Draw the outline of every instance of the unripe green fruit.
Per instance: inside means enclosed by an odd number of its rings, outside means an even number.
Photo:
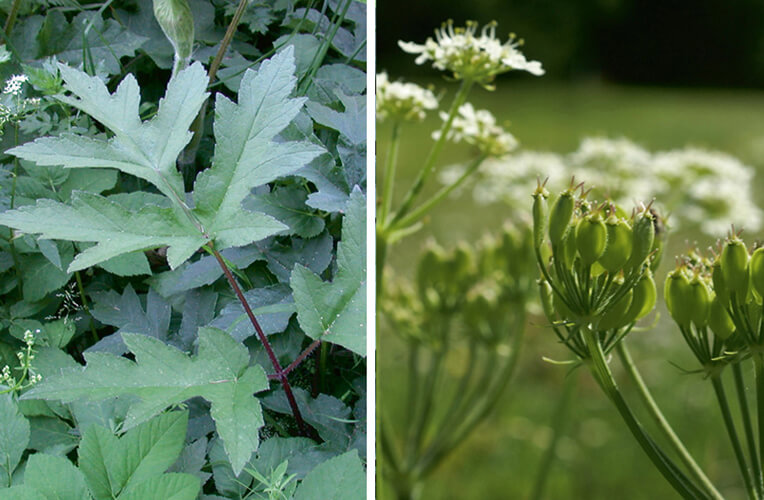
[[[718,338],[725,340],[730,337],[735,330],[735,325],[724,307],[718,297],[714,297],[711,302],[709,314],[708,324],[711,329]]]
[[[707,285],[697,276],[690,281],[690,294],[689,298],[691,302],[690,310],[693,322],[697,328],[702,328],[706,326],[708,322],[711,301],[711,297]]]
[[[590,215],[579,220],[575,232],[577,249],[582,261],[585,266],[590,266],[602,256],[608,243],[608,234],[606,225],[598,215]]]
[[[633,291],[630,290],[614,304],[610,306],[598,322],[597,327],[598,331],[603,331],[620,328],[630,323],[627,313],[633,300]]]
[[[664,295],[667,307],[672,317],[679,326],[683,328],[689,328],[693,320],[692,303],[692,292],[689,279],[683,269],[676,269],[671,272],[667,276],[664,288]]]
[[[569,230],[563,237],[561,248],[558,250],[562,253],[561,260],[564,267],[569,269],[573,267],[577,251],[576,239],[574,230]]]
[[[652,272],[648,270],[640,279],[635,286],[633,290],[634,295],[629,310],[625,316],[631,320],[629,322],[636,321],[647,315],[654,307],[657,299],[657,291],[655,282],[653,278]]]
[[[544,240],[544,235],[548,218],[548,205],[545,193],[543,190],[537,190],[533,195],[533,228],[534,244],[535,248],[540,248]]]
[[[563,237],[568,230],[575,206],[575,201],[573,192],[568,190],[561,193],[553,205],[551,210],[549,222],[549,234],[550,240],[553,246],[558,246],[561,242]]]
[[[738,302],[742,303],[745,301],[748,290],[749,275],[748,271],[749,255],[746,247],[743,241],[735,237],[727,240],[722,251],[720,259],[724,280],[730,293],[735,293]]]
[[[577,317],[567,306],[557,293],[553,293],[553,305],[555,310],[562,320],[571,320]]]
[[[712,283],[716,296],[723,306],[729,305],[730,301],[729,294],[723,274],[720,259],[717,258],[712,265]]]
[[[633,239],[632,250],[629,262],[629,268],[636,268],[642,265],[652,250],[655,237],[654,220],[654,216],[647,210],[637,213],[633,226]]]
[[[624,220],[611,217],[605,222],[607,233],[607,245],[604,252],[600,257],[598,261],[606,271],[612,274],[621,270],[628,261],[632,251],[632,231],[630,226]]]
[[[544,313],[551,323],[555,321],[555,311],[553,301],[553,291],[551,286],[547,280],[543,279],[538,281],[539,291],[542,308]]]
[[[751,280],[751,283],[759,296],[764,297],[764,247],[760,247],[754,251],[749,264],[749,268]]]

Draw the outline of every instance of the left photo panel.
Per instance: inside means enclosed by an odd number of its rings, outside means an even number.
[[[367,498],[367,4],[356,0],[9,0],[0,2],[0,220],[0,498],[54,498],[142,500]]]

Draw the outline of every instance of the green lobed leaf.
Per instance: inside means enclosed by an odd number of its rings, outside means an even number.
[[[119,355],[124,354],[126,349],[121,337],[121,333],[134,333],[146,335],[162,340],[167,338],[171,315],[171,306],[157,293],[151,288],[146,296],[146,305],[145,312],[140,299],[133,288],[129,283],[121,296],[114,290],[94,294],[91,310],[92,315],[101,322],[118,328],[117,332],[103,338],[87,350],[98,351]]]
[[[92,498],[87,488],[83,474],[65,457],[61,457],[37,453],[29,457],[24,473],[24,484],[42,494],[44,498],[52,500],[85,500]]]
[[[268,380],[262,368],[257,365],[249,366],[249,354],[246,348],[223,331],[213,328],[199,328],[199,353],[192,357],[151,337],[135,334],[123,334],[123,340],[135,357],[135,361],[103,353],[86,353],[87,366],[81,369],[62,369],[58,375],[48,377],[24,395],[24,399],[52,399],[66,402],[78,400],[99,400],[117,396],[133,395],[140,399],[131,405],[124,423],[124,428],[128,429],[148,420],[170,406],[179,404],[198,395],[210,402],[212,416],[235,470],[239,473],[258,445],[258,429],[264,425],[259,401],[252,395],[268,388]]]
[[[354,500],[365,497],[366,491],[364,469],[356,451],[354,450],[326,461],[314,468],[302,481],[295,492],[294,500]]]
[[[292,272],[291,283],[300,325],[308,336],[341,345],[361,355],[365,355],[366,350],[365,333],[366,262],[365,251],[366,238],[365,225],[365,197],[359,190],[355,190],[350,197],[343,222],[342,241],[338,244],[337,255],[337,272],[332,282],[323,282],[321,278],[308,269],[298,264]]]
[[[169,473],[154,477],[127,490],[116,499],[119,500],[194,500],[198,497],[201,487],[200,480],[193,475],[181,473]]]
[[[289,98],[296,84],[293,50],[289,48],[262,63],[258,71],[248,70],[243,77],[239,91],[237,105],[221,94],[217,95],[215,109],[216,117],[214,129],[217,142],[211,168],[204,171],[197,178],[194,191],[196,206],[194,210],[220,248],[245,245],[281,231],[286,227],[269,216],[242,209],[241,203],[252,189],[283,176],[294,173],[324,151],[321,147],[305,142],[274,142],[275,136],[285,128],[304,106],[305,98]]]
[[[30,424],[19,411],[18,407],[11,393],[0,394],[0,485],[9,486],[12,474],[19,462],[30,440]],[[0,385],[0,389],[5,387]]]
[[[121,72],[120,58],[133,55],[146,39],[128,31],[113,19],[104,20],[94,12],[81,12],[69,23],[62,12],[58,10],[51,10],[47,15],[43,24],[37,35],[40,51],[35,55],[39,58],[55,55],[59,60],[75,65],[83,64],[83,54],[91,62],[101,64],[111,75]]]
[[[191,134],[188,129],[208,94],[206,90],[207,78],[202,65],[197,63],[176,74],[169,83],[156,115],[150,121],[142,122],[139,115],[140,89],[134,76],[130,74],[123,79],[114,93],[110,94],[106,86],[100,79],[60,63],[59,68],[67,90],[74,96],[59,96],[60,100],[85,112],[111,130],[116,135],[109,140],[67,134],[59,137],[48,137],[11,149],[8,153],[44,165],[62,165],[69,168],[88,167],[116,168],[126,173],[145,179],[171,199],[176,199],[183,194],[182,180],[175,164],[178,155],[190,140]]]
[[[136,212],[128,211],[119,205],[99,195],[83,192],[73,192],[72,204],[68,205],[46,199],[38,200],[36,204],[0,213],[0,223],[27,233],[40,233],[45,238],[98,242],[75,257],[67,271],[72,272],[98,264],[125,253],[168,245],[168,261],[171,267],[176,267],[188,258],[206,241],[187,218],[179,218],[175,210],[148,205]]]

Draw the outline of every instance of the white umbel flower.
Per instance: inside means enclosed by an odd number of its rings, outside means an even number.
[[[468,102],[459,107],[458,113],[453,120],[451,128],[446,137],[454,142],[464,142],[474,145],[484,154],[491,157],[499,157],[505,155],[516,148],[518,144],[513,135],[497,124],[494,116],[488,110],[477,110]],[[440,131],[435,131],[432,136],[437,141],[440,137]],[[445,122],[448,118],[448,113],[441,112],[440,116]]]
[[[376,118],[381,121],[388,119],[404,121],[421,121],[425,118],[427,110],[437,109],[438,102],[433,92],[429,90],[412,83],[398,82],[391,82],[384,71],[376,76]]]
[[[436,69],[452,72],[455,78],[473,80],[484,85],[489,84],[496,75],[513,70],[522,70],[537,76],[543,75],[544,71],[539,61],[528,61],[518,49],[523,40],[517,40],[514,34],[504,43],[496,38],[496,23],[492,22],[484,26],[478,37],[477,33],[478,23],[469,20],[466,27],[454,27],[450,20],[435,31],[435,40],[429,38],[422,44],[399,41],[399,46],[407,53],[417,54],[416,65],[431,61]]]
[[[6,81],[6,84],[3,93],[13,95],[15,96],[21,94],[21,89],[24,83],[28,81],[28,76],[23,74],[19,75],[14,75]]]

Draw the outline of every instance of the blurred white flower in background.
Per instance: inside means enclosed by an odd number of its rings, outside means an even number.
[[[451,128],[447,134],[448,139],[457,143],[463,141],[477,147],[482,154],[491,157],[499,157],[505,155],[515,149],[518,144],[513,135],[496,123],[496,119],[488,110],[475,110],[471,103],[466,103],[459,107],[457,115],[454,117]],[[432,137],[437,141],[440,137],[441,131],[434,131]],[[440,117],[445,122],[448,118],[448,113],[441,112]]]
[[[432,60],[434,68],[445,71],[450,71],[456,79],[473,80],[484,85],[490,83],[496,75],[513,70],[522,70],[537,76],[543,75],[544,71],[539,61],[528,61],[518,49],[523,40],[517,40],[513,33],[505,43],[496,38],[496,23],[492,22],[484,26],[477,36],[478,22],[467,21],[466,27],[454,27],[452,20],[435,30],[435,40],[429,38],[422,44],[399,41],[399,45],[403,51],[418,55],[415,62],[420,65]]]
[[[389,80],[387,73],[383,72],[376,75],[376,118],[381,121],[388,119],[406,121],[421,121],[425,118],[427,110],[437,109],[438,101],[432,91],[415,84]]]
[[[612,139],[600,137],[584,138],[577,150],[567,155],[541,152],[525,151],[499,158],[486,160],[474,178],[472,194],[476,202],[483,204],[503,202],[515,208],[527,209],[530,205],[530,195],[539,179],[549,178],[548,186],[552,193],[569,186],[572,176],[594,188],[590,200],[609,198],[620,204],[627,204],[655,199],[660,211],[669,216],[669,224],[675,229],[695,228],[712,237],[724,236],[731,224],[749,231],[757,231],[762,227],[763,213],[753,200],[751,185],[755,170],[729,154],[692,147],[653,153],[625,138]],[[456,165],[444,169],[441,175],[442,183],[458,177],[465,167]]]

